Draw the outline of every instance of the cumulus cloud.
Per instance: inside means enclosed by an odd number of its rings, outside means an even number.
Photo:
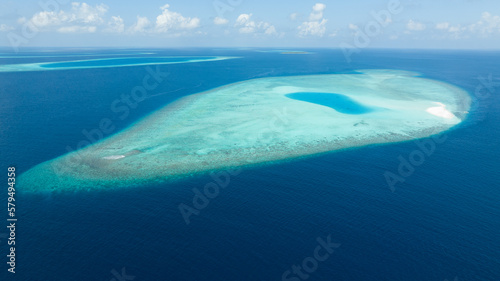
[[[239,30],[240,33],[251,33],[255,32],[255,28],[256,24],[255,22],[250,20],[252,14],[243,14],[239,15],[236,21],[236,26],[241,26]]]
[[[239,32],[243,34],[254,33],[263,33],[267,35],[270,35],[277,34],[276,28],[272,25],[269,23],[262,21],[258,22],[251,20],[252,14],[240,14],[237,19],[235,26],[239,28]]]
[[[326,5],[322,3],[316,3],[312,8],[312,12],[310,13],[308,21],[303,22],[298,28],[299,32],[299,36],[305,36],[310,35],[314,36],[323,37],[326,31],[326,24],[328,20],[323,18],[324,17],[323,13],[326,8]]]
[[[196,18],[186,17],[182,16],[180,13],[174,12],[169,10],[169,3],[159,8],[163,11],[161,15],[157,16],[156,21],[156,32],[167,32],[173,30],[187,30],[196,28],[200,26],[200,19],[195,17]]]
[[[129,32],[136,33],[141,33],[146,32],[151,23],[147,17],[145,17],[137,16],[137,21],[129,28]]]
[[[72,21],[76,21],[80,20],[85,23],[95,24],[99,24],[104,22],[102,16],[107,12],[108,8],[107,6],[103,4],[97,5],[93,7],[85,3],[72,2],[72,13],[70,16]]]
[[[108,23],[108,27],[103,31],[107,32],[111,32],[120,33],[124,32],[125,28],[124,22],[122,18],[119,16],[112,16],[110,21]]]
[[[216,17],[214,20],[214,24],[219,25],[224,25],[228,23],[229,21],[227,19],[219,17]]]
[[[459,25],[455,26],[453,26],[449,27],[448,31],[454,33],[458,32],[462,30],[464,30],[464,28],[463,28]]]
[[[59,25],[63,23],[63,22],[67,22],[70,20],[69,19],[66,14],[62,11],[58,13],[52,12],[43,11],[36,14],[31,18],[31,22],[38,27],[44,28],[43,27]]]
[[[436,29],[443,30],[447,30],[450,26],[451,25],[447,22],[443,22],[441,23],[437,23],[436,25]]]
[[[472,36],[475,36],[481,38],[487,38],[491,36],[500,34],[500,16],[492,14],[488,12],[482,12],[480,19],[476,22],[471,24],[465,25],[457,24],[453,24],[446,22],[439,23],[435,25],[436,30],[443,32],[445,37],[450,37],[454,39],[469,38]]]
[[[406,26],[408,31],[422,31],[426,29],[426,25],[422,23],[416,21],[410,20],[409,21]]]
[[[270,27],[265,28],[265,34],[270,35],[276,34],[277,32],[274,26],[268,26]]]
[[[0,24],[0,32],[4,32],[14,30],[14,27],[10,26],[6,24]]]
[[[56,30],[60,32],[95,32],[96,26],[102,24],[104,21],[103,17],[108,10],[107,6],[103,4],[92,6],[86,3],[73,2],[69,11],[62,10],[58,12],[48,11],[44,11],[34,14],[30,20],[36,27],[47,30],[51,27],[60,27]],[[18,22],[24,22],[27,20],[21,17]]]
[[[61,33],[92,33],[96,32],[97,28],[96,26],[66,26],[62,27],[59,27],[57,31]]]
[[[440,22],[442,23],[438,23],[435,25],[435,29],[442,32],[445,32],[444,38],[460,39],[462,37],[461,33],[467,29],[466,27],[462,27],[460,24],[454,25],[448,22]]]
[[[481,19],[477,22],[468,26],[468,28],[471,32],[481,34],[479,35],[486,36],[490,34],[500,32],[500,16],[496,15],[495,16],[491,15],[492,14],[488,12],[484,12],[481,16]]]
[[[313,10],[309,17],[309,21],[318,21],[322,19],[323,17],[323,11],[326,9],[326,5],[322,3],[317,3],[313,6]]]
[[[350,23],[348,26],[350,30],[357,30],[360,28],[355,24]]]

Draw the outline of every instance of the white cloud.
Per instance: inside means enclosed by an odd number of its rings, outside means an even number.
[[[147,17],[143,17],[137,16],[137,21],[129,28],[129,32],[135,33],[138,32],[146,32],[151,23]]]
[[[451,25],[451,24],[447,22],[442,22],[444,23],[440,23],[436,24],[436,29],[443,32],[446,32],[444,38],[460,39],[463,37],[462,34],[467,28],[466,27],[462,27],[460,24],[456,25]]]
[[[96,32],[97,29],[96,26],[66,26],[62,27],[59,27],[57,31],[61,33],[92,33]]]
[[[353,24],[349,24],[349,29],[354,30],[358,30],[359,28],[357,25]]]
[[[416,21],[410,20],[408,21],[406,28],[407,26],[407,30],[412,31],[422,31],[426,29],[426,25],[422,23]]]
[[[442,22],[444,23],[440,23],[436,24],[436,29],[443,30],[447,30],[450,26],[451,25],[447,22]]]
[[[6,24],[0,24],[0,32],[4,32],[14,30],[14,27],[10,26]]]
[[[321,13],[326,9],[326,5],[322,3],[316,3],[313,7],[313,12],[320,13]]]
[[[475,36],[481,38],[487,38],[491,36],[496,34],[500,34],[500,16],[491,14],[487,12],[483,12],[480,18],[477,22],[470,24],[466,25],[456,24],[452,25],[451,23],[445,22],[436,24],[436,29],[444,32],[444,38],[450,38],[457,39],[470,38],[471,36]]]
[[[270,26],[265,29],[265,34],[270,35],[276,34],[277,32],[274,26]]]
[[[162,14],[157,17],[156,22],[156,32],[167,32],[173,30],[187,30],[196,28],[200,26],[200,19],[195,17],[196,18],[184,17],[179,13],[168,10],[170,6],[167,4],[159,8],[162,10]]]
[[[240,14],[237,19],[235,26],[239,28],[239,32],[243,34],[262,32],[267,35],[272,35],[277,34],[276,28],[272,25],[269,23],[261,21],[262,22],[256,22],[251,19],[252,15],[253,14]]]
[[[108,8],[107,6],[103,4],[97,5],[93,7],[85,3],[72,2],[72,8],[71,21],[81,21],[85,23],[96,24],[100,24],[104,22],[102,16],[107,12]]]
[[[293,21],[297,20],[298,16],[298,14],[296,13],[291,13],[293,14],[289,14],[291,15],[289,16],[292,21]]]
[[[107,32],[111,32],[120,33],[124,32],[125,28],[124,22],[122,18],[119,16],[112,16],[110,21],[108,23],[108,27],[103,31]]]
[[[464,28],[463,28],[459,25],[455,26],[451,26],[448,30],[448,31],[453,33],[460,32],[462,30],[464,30]]]
[[[494,16],[489,13],[489,12],[486,12],[482,13],[481,18],[478,22],[473,24],[468,27],[469,30],[474,33],[478,33],[483,36],[486,36],[493,33],[500,32],[500,16],[496,15]]]
[[[229,21],[227,19],[219,17],[216,17],[214,20],[214,24],[219,25],[224,25],[228,23]]]
[[[237,19],[236,22],[237,24],[242,25],[249,21],[252,15],[253,14],[240,14]]]
[[[54,12],[44,11],[34,14],[30,20],[36,27],[47,30],[51,27],[55,27],[62,26],[56,30],[60,32],[95,32],[96,26],[102,24],[104,21],[103,17],[109,8],[103,4],[92,6],[86,3],[73,2],[71,5],[71,11],[66,11],[62,10],[58,12]],[[18,19],[18,23],[22,23],[27,22],[25,18]]]
[[[40,28],[46,27],[49,26],[54,26],[62,24],[63,22],[67,22],[70,20],[69,19],[63,11],[59,12],[59,13],[43,11],[36,14],[31,18],[31,22],[36,26]]]
[[[250,20],[252,14],[243,14],[239,15],[236,21],[236,26],[242,26],[239,30],[240,33],[251,33],[255,32],[255,28],[256,24],[255,22]]]
[[[309,17],[309,21],[318,21],[322,19],[323,17],[323,11],[326,9],[326,5],[322,3],[317,3],[313,6],[313,10]]]
[[[309,35],[321,37],[325,35],[326,29],[326,24],[328,20],[323,18],[323,12],[326,8],[326,5],[321,3],[316,3],[313,7],[311,13],[309,17],[309,21],[304,22],[298,27],[299,33],[298,31],[299,36],[305,36]]]
[[[325,34],[326,30],[326,26],[327,20],[325,19],[320,20],[322,21],[303,22],[301,26],[299,26],[299,35],[301,36],[305,36],[310,35],[322,37]]]

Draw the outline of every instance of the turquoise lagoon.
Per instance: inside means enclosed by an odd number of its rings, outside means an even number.
[[[308,102],[325,106],[332,108],[341,113],[348,114],[362,114],[370,112],[374,110],[374,108],[370,108],[354,101],[344,95],[332,93],[321,93],[301,92],[288,94],[285,96],[296,100]]]

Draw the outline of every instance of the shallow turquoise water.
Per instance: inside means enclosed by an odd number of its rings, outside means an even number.
[[[78,55],[76,56],[72,57],[78,60],[52,61],[25,63],[19,63],[19,60],[15,60],[17,56],[11,58],[15,61],[7,60],[7,63],[0,63],[0,72],[13,72],[36,71],[61,70],[72,69],[99,68],[125,67],[130,66],[159,65],[176,64],[193,63],[215,61],[229,59],[234,59],[237,57],[204,56],[157,56],[153,57],[149,56],[145,57],[138,56],[130,57],[113,57],[97,59],[85,59],[87,60],[77,59],[82,56]]]
[[[363,114],[368,113],[374,111],[374,109],[363,105],[342,94],[328,93],[302,92],[296,92],[298,93],[287,94],[286,96],[292,99],[313,103],[329,107],[341,113],[348,114]]]
[[[127,57],[125,58],[116,58],[102,59],[88,60],[76,61],[60,62],[43,64],[39,65],[43,68],[57,68],[92,67],[115,66],[121,66],[138,64],[161,63],[167,63],[188,62],[194,58],[188,57],[165,57],[161,58],[155,57],[143,57],[139,58],[135,57]],[[198,57],[195,59],[200,60],[215,59],[215,57]]]

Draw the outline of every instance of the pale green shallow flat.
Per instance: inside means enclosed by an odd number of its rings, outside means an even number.
[[[422,138],[445,131],[458,124],[465,118],[470,106],[470,97],[465,91],[446,83],[418,77],[417,73],[393,70],[363,70],[358,74],[342,74],[276,77],[250,80],[228,85],[206,92],[185,97],[152,114],[123,131],[104,140],[80,150],[41,164],[24,173],[19,180],[19,188],[30,191],[110,189],[157,183],[202,172],[290,159],[336,150],[373,144],[390,143]],[[355,115],[341,113],[329,107],[292,99],[284,95],[297,92],[340,93],[363,105],[378,109],[368,113]]]

